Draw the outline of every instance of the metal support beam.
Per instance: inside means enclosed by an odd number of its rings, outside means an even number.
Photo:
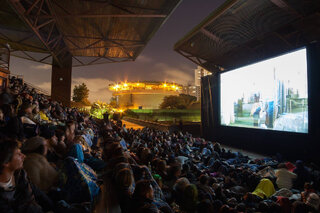
[[[133,45],[108,45],[95,47],[89,46],[91,47],[81,47],[70,49],[70,51],[84,50],[87,49],[96,49],[111,48],[132,48],[146,46],[143,44],[135,44]]]
[[[72,56],[70,55],[64,62],[63,66],[57,65],[55,60],[53,59],[52,71],[51,84],[51,98],[56,101],[61,102],[66,106],[70,106],[71,98],[71,90],[72,70]]]
[[[222,39],[213,34],[207,30],[203,28],[202,27],[200,31],[209,38],[214,41],[218,43],[222,41]]]
[[[291,13],[296,15],[298,17],[302,17],[302,15],[298,12],[286,2],[282,0],[269,0],[278,7]]]
[[[43,6],[45,2],[44,0],[35,1],[30,3],[26,0],[22,5],[22,1],[12,0],[7,0],[8,3],[14,10],[19,16],[29,27],[50,53],[54,59],[56,63],[62,66],[64,58],[58,56],[61,52],[61,50],[68,51],[68,49],[63,40],[61,39],[62,37],[58,30],[55,28],[54,23],[55,21],[52,17],[50,20],[44,21],[39,17],[49,14],[49,12],[44,10]],[[52,24],[49,31],[45,30],[45,26]],[[56,35],[60,35],[58,40],[56,36],[52,37],[54,30]],[[60,55],[65,55],[64,53]]]
[[[165,18],[168,16],[164,14],[63,14],[65,15],[59,14],[59,17],[62,18]],[[53,16],[51,15],[41,15],[38,17],[43,18],[53,18]]]

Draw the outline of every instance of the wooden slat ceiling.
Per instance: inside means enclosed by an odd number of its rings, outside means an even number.
[[[183,38],[175,44],[174,49],[181,54],[199,65],[213,72],[232,69],[262,60],[289,51],[302,47],[314,41],[319,41],[320,37],[320,0],[255,0],[228,0],[197,26]]]
[[[14,0],[0,0],[0,44],[8,43],[13,51],[12,55],[44,63],[51,64],[53,56],[56,60],[61,60],[69,54],[73,56],[73,66],[79,66],[95,64],[108,63],[127,61],[132,61],[136,59],[153,35],[160,27],[181,1],[182,0],[159,0],[155,1],[143,0],[22,0],[18,1]]]

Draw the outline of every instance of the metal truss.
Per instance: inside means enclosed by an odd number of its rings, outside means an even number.
[[[76,66],[80,66],[107,63],[114,63],[126,61],[134,61],[137,56],[147,42],[142,40],[109,38],[108,32],[103,32],[97,27],[98,34],[90,36],[82,35],[70,35],[66,34],[59,28],[61,27],[60,18],[83,18],[88,19],[101,18],[135,18],[158,19],[164,19],[168,17],[162,8],[153,8],[149,6],[143,6],[136,2],[121,3],[115,0],[79,0],[79,4],[84,1],[98,5],[99,9],[107,7],[111,7],[115,8],[116,13],[106,14],[97,14],[96,8],[90,8],[85,11],[80,12],[74,11],[69,8],[60,0],[2,0],[7,3],[26,25],[29,29],[25,32],[12,30],[21,37],[13,40],[10,36],[6,36],[6,30],[0,31],[0,41],[6,41],[12,45],[11,50],[13,56],[48,64],[52,64],[52,58],[59,66],[63,66],[71,55]],[[108,54],[114,48],[119,48],[115,51],[121,52],[122,57],[116,58]],[[81,56],[86,54],[84,50],[94,50],[92,56]],[[56,14],[57,8],[61,13]],[[93,58],[88,61],[89,57]],[[5,13],[6,11],[0,11]]]
[[[197,57],[199,56],[194,56],[179,49],[177,50],[175,50],[183,56],[200,66],[204,68],[213,73],[216,72],[222,71],[223,69],[224,68],[215,65],[204,59]]]
[[[56,22],[54,18],[41,18],[40,15],[47,15],[51,14],[48,2],[47,0],[22,0],[18,1],[14,0],[6,0],[19,16],[30,28],[36,36],[50,53],[51,55],[61,67],[65,62],[64,60],[69,53],[68,48],[64,42],[61,35],[57,29]],[[21,40],[29,39],[27,37]],[[44,59],[40,59],[41,62]]]
[[[97,39],[97,41],[85,46],[80,46],[73,42],[70,36],[64,36],[60,33],[56,23],[55,17],[52,12],[52,7],[51,3],[55,4],[65,12],[65,16],[84,18],[122,17],[128,17],[165,18],[167,15],[139,14],[133,14],[132,12],[113,3],[107,3],[130,14],[93,15],[89,13],[93,11],[89,11],[85,14],[72,14],[66,9],[60,5],[58,1],[53,0],[50,2],[49,0],[22,0],[18,1],[14,0],[7,0],[7,1],[24,22],[30,27],[34,34],[30,34],[18,41],[12,41],[8,38],[6,38],[8,41],[13,42],[19,45],[26,45],[22,43],[35,35],[42,43],[49,52],[49,55],[45,53],[43,58],[37,58],[33,57],[25,51],[21,51],[23,55],[16,56],[35,61],[42,62],[52,56],[60,66],[63,66],[64,60],[68,54],[71,54],[70,51],[84,50],[87,49],[98,49],[102,48],[106,49],[118,47],[125,53],[130,60],[134,60],[133,56],[129,54],[126,48],[133,48],[146,46],[143,42],[137,41],[108,39],[103,36]],[[96,57],[91,63],[85,63],[78,59],[82,57],[72,57],[82,65],[88,65],[95,64],[102,58],[109,58],[105,56],[107,52],[107,51],[101,56]],[[99,46],[93,46],[103,41],[107,41],[111,43],[111,45]],[[71,49],[66,45],[65,40],[69,42],[75,47]],[[109,63],[119,62],[118,61],[110,58],[108,59]],[[79,39],[84,38],[80,36],[76,36],[73,38]],[[122,42],[130,42],[129,45]],[[124,60],[129,61],[126,57]]]

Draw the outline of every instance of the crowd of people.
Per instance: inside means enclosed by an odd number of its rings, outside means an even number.
[[[298,160],[294,163],[285,161],[279,154],[271,158],[254,159],[237,152],[225,149],[218,143],[195,137],[188,133],[163,131],[149,128],[135,130],[126,128],[120,120],[109,120],[109,115],[105,114],[103,120],[95,120],[87,114],[53,101],[24,84],[22,80],[12,77],[7,88],[0,93],[0,212],[110,212],[139,213],[147,212],[216,213],[243,212],[298,213],[319,212],[320,199],[319,194],[320,173],[317,165]]]

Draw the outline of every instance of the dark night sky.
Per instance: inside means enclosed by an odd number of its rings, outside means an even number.
[[[172,50],[174,44],[198,24],[216,8],[223,3],[223,0],[183,0],[181,3],[148,43],[145,48],[135,62],[129,62],[89,66],[74,68],[72,74],[73,80],[73,84],[86,83],[90,91],[89,99],[92,101],[97,100],[107,101],[111,98],[111,93],[107,88],[108,84],[117,81],[157,80],[166,81],[171,81],[185,85],[189,82],[194,82],[194,70],[197,65]],[[33,84],[50,91],[51,79],[51,66],[50,66],[12,57],[10,67],[12,74],[19,74],[23,75],[25,80]]]

